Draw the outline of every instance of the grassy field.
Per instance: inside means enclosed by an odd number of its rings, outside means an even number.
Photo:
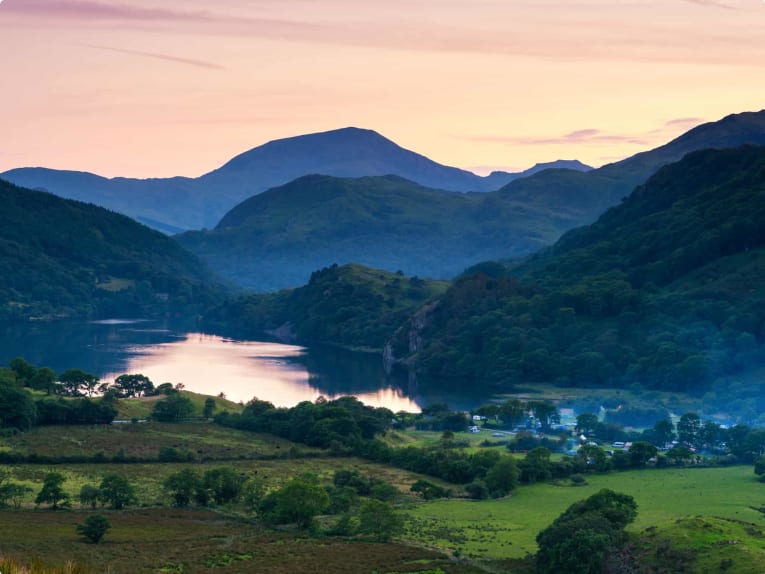
[[[496,501],[468,501],[458,500],[424,503],[409,511],[408,537],[445,549],[458,550],[468,556],[496,559],[521,557],[536,551],[535,536],[573,502],[584,498],[605,487],[632,495],[638,503],[639,516],[629,530],[635,531],[681,517],[698,515],[715,516],[755,523],[763,523],[763,514],[749,507],[765,506],[765,488],[756,480],[749,465],[724,468],[675,469],[634,471],[587,477],[589,485],[578,487],[543,484],[521,487],[512,496]]]
[[[205,422],[195,423],[156,423],[152,422],[105,425],[54,427],[38,427],[24,433],[0,439],[0,450],[29,454],[35,453],[44,456],[92,456],[100,451],[110,457],[121,450],[127,457],[156,458],[161,449],[168,447],[189,450],[199,459],[255,458],[265,456],[286,456],[291,449],[298,449],[304,453],[319,453],[320,451],[273,436],[229,429]]]
[[[84,543],[76,534],[76,525],[88,517],[86,512],[14,511],[0,512],[0,537],[3,555],[16,557],[23,562],[39,560],[55,565],[75,560],[93,574],[174,573],[230,573],[255,572],[267,574],[323,572],[328,574],[395,573],[434,572],[438,569],[445,574],[478,574],[478,570],[468,565],[450,562],[437,553],[426,549],[396,544],[371,543],[330,538],[312,539],[285,532],[265,532],[254,522],[238,519],[208,510],[190,509],[153,508],[140,510],[106,513],[112,528],[99,545]]]
[[[130,420],[134,418],[141,419],[147,419],[151,416],[155,403],[160,400],[167,398],[163,395],[126,399],[120,400],[117,405],[118,411],[117,419],[126,420]],[[241,404],[218,397],[211,397],[215,400],[216,406],[214,414],[219,412],[226,411],[233,413],[239,413],[245,408]],[[205,401],[210,397],[200,394],[187,391],[181,391],[182,395],[191,400],[194,408],[194,412],[196,416],[202,416]]]

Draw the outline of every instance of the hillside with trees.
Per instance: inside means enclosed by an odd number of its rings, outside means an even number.
[[[690,154],[679,162],[662,169],[621,204],[605,213],[595,224],[569,232],[556,245],[514,265],[491,263],[475,266],[460,277],[438,301],[418,312],[392,339],[388,351],[416,371],[442,377],[467,377],[492,382],[501,390],[517,382],[552,382],[568,385],[601,385],[620,386],[635,383],[658,389],[694,391],[705,389],[721,376],[747,371],[762,364],[765,312],[765,148],[752,146],[735,149],[702,151]]]
[[[171,239],[126,217],[93,205],[62,199],[50,194],[21,188],[0,180],[0,195],[4,204],[0,214],[0,316],[5,320],[16,319],[84,316],[88,317],[109,314],[153,314],[174,311],[186,313],[215,300],[220,291],[202,263]]]
[[[240,337],[261,337],[265,334],[287,341],[298,341],[302,343],[331,343],[349,347],[381,349],[391,332],[422,304],[445,291],[449,283],[404,276],[402,273],[391,273],[355,265],[333,266],[314,272],[306,286],[274,293],[245,295],[216,307],[205,316],[204,323],[207,328]]]

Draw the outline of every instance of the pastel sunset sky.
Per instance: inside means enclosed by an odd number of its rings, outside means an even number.
[[[0,170],[34,165],[133,177],[196,176],[211,170],[237,154],[273,139],[349,126],[374,129],[403,146],[450,165],[485,171],[494,167],[523,169],[537,162],[565,158],[600,165],[661,144],[701,122],[765,107],[765,1],[753,0],[175,0],[0,0]]]

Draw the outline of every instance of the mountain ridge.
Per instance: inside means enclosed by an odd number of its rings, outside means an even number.
[[[137,179],[126,177],[107,178],[89,172],[38,167],[16,168],[0,174],[4,179],[31,189],[40,189],[68,198],[96,204],[130,216],[165,232],[215,227],[226,212],[248,198],[306,175],[316,173],[341,177],[382,176],[392,174],[417,182],[424,186],[458,192],[493,190],[514,179],[527,176],[526,172],[513,173],[499,172],[483,177],[466,170],[440,164],[418,153],[406,149],[373,130],[351,127],[272,140],[244,152],[197,178],[182,177]],[[590,168],[580,163],[565,162],[577,169],[585,170]]]

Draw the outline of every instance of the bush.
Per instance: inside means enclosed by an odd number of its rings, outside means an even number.
[[[100,542],[110,528],[110,524],[108,520],[105,516],[100,514],[90,516],[86,519],[85,523],[77,525],[76,529],[77,533],[86,538],[91,542],[95,544]]]

